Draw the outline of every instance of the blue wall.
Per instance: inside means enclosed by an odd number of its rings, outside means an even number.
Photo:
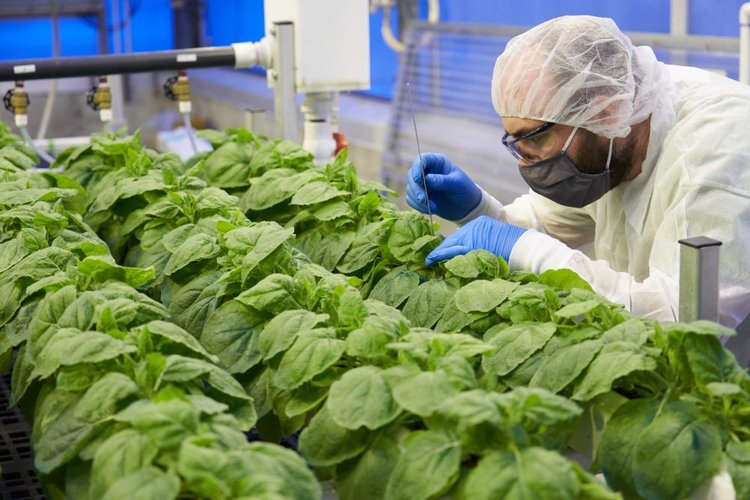
[[[442,21],[455,22],[531,26],[560,15],[585,14],[612,17],[624,31],[658,32],[665,33],[669,31],[669,0],[488,0],[440,0]],[[207,0],[206,27],[209,43],[216,45],[226,45],[233,42],[259,40],[263,35],[263,0]],[[46,19],[28,19],[24,20],[0,20],[0,60],[48,57],[52,55],[52,23]],[[160,50],[173,48],[173,21],[169,0],[130,0],[131,6],[135,11],[133,19],[133,47],[135,51]],[[689,18],[689,32],[693,34],[737,37],[739,32],[737,19],[739,7],[747,0],[688,0],[690,5]],[[371,96],[390,97],[397,73],[398,56],[384,43],[380,34],[381,12],[370,17],[371,53]],[[97,29],[83,19],[65,18],[60,23],[62,56],[95,54],[98,50]],[[422,17],[426,16],[427,0],[419,0]],[[109,35],[109,50],[112,51],[113,43]]]

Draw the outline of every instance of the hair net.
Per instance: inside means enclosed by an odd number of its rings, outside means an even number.
[[[664,86],[666,74],[650,47],[635,47],[611,19],[588,16],[566,16],[550,20],[510,40],[504,52],[497,58],[492,79],[492,98],[495,109],[500,116],[534,119],[581,127],[606,138],[625,137],[630,131],[630,126],[647,118],[657,104],[660,90]]]

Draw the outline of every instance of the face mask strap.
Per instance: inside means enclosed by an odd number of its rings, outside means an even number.
[[[566,142],[561,150],[562,153],[565,153],[572,142],[573,139],[579,127],[574,127],[574,128]]]
[[[608,172],[610,169],[610,165],[613,149],[613,140],[615,139],[610,139],[609,149],[608,154],[607,160],[605,168],[605,172]]]

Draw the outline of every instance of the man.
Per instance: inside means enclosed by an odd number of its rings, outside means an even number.
[[[598,293],[639,315],[665,321],[677,321],[679,294],[679,239],[703,235],[723,242],[720,252],[720,322],[733,328],[750,313],[750,140],[747,125],[750,114],[750,87],[699,69],[666,65],[657,61],[650,47],[635,47],[610,19],[582,16],[569,16],[550,20],[511,40],[496,62],[492,83],[492,101],[506,131],[502,142],[518,160],[520,172],[532,190],[505,206],[475,185],[461,169],[441,154],[423,154],[428,194],[433,212],[462,226],[427,257],[428,265],[481,247],[507,259],[511,268],[540,273],[548,269],[571,268],[587,280]],[[415,209],[427,212],[419,159],[415,160],[408,174],[407,203]]]

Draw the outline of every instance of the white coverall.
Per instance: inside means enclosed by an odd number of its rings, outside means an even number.
[[[704,235],[722,242],[720,250],[719,322],[734,329],[750,312],[750,125],[750,87],[700,69],[666,65],[669,86],[651,116],[651,128],[647,153],[641,172],[634,180],[624,182],[597,201],[581,209],[564,207],[532,192],[505,206],[485,192],[479,205],[459,223],[465,223],[483,214],[531,230],[523,233],[510,254],[510,268],[540,273],[548,269],[569,268],[581,275],[598,293],[638,315],[664,321],[677,321],[679,305],[679,239]],[[576,248],[590,248],[591,258]]]

